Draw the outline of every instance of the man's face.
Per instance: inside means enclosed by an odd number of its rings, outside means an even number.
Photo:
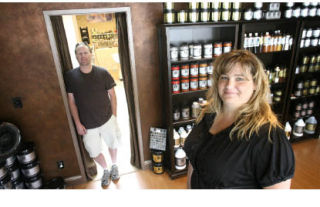
[[[76,57],[78,61],[80,66],[89,66],[91,63],[92,54],[90,52],[89,48],[85,46],[79,46],[78,48],[77,46],[76,53]]]

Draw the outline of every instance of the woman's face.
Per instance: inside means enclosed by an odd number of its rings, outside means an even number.
[[[220,75],[219,79],[218,80],[218,89],[219,95],[223,102],[223,106],[225,107],[232,108],[238,108],[249,101],[255,89],[255,85],[253,81],[251,73],[243,69],[242,68],[240,64],[236,64],[230,71],[229,73]]]

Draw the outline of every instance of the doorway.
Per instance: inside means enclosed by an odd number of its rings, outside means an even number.
[[[72,120],[71,114],[69,110],[63,77],[62,69],[57,48],[57,43],[55,40],[50,19],[50,16],[67,16],[71,17],[80,16],[92,16],[106,16],[110,17],[115,13],[125,13],[126,15],[128,38],[128,47],[130,59],[130,66],[132,83],[130,86],[133,90],[134,99],[132,105],[127,107],[127,99],[124,88],[124,81],[121,74],[119,56],[114,52],[107,55],[114,63],[110,72],[113,76],[117,85],[115,88],[118,101],[118,121],[121,129],[123,144],[119,147],[118,160],[120,175],[132,172],[136,169],[130,164],[131,155],[130,148],[130,132],[128,112],[128,107],[134,107],[133,114],[131,112],[130,116],[134,116],[136,122],[137,144],[140,163],[143,163],[144,157],[143,158],[142,142],[139,106],[139,102],[137,90],[137,84],[134,60],[132,31],[131,27],[130,8],[124,8],[91,9],[70,10],[48,11],[44,11],[47,29],[56,67],[62,95],[66,111],[74,145],[76,150],[78,161],[80,167],[82,180],[85,176],[85,167],[83,164],[84,159],[80,151],[76,132]],[[116,42],[114,37],[112,44],[108,41],[95,42],[101,44],[91,44],[94,48],[94,64],[109,68],[111,66],[105,66],[104,55],[111,51],[116,51]],[[68,44],[71,58],[73,58],[75,41],[79,43],[77,35],[82,36],[73,31],[74,37],[68,39]],[[102,175],[102,170],[99,165],[97,168],[98,174],[95,179],[100,179]],[[106,160],[110,163],[110,158],[108,153],[106,153]],[[95,32],[98,36],[100,31],[94,30],[90,30]],[[103,48],[104,44],[110,47],[107,48]],[[105,147],[104,151],[108,152],[106,146]],[[110,37],[110,33],[105,35]],[[111,32],[116,33],[112,29]],[[102,49],[97,53],[98,49]],[[144,165],[142,165],[142,169],[144,169]],[[73,66],[75,61],[73,59]],[[69,32],[65,32],[69,35]],[[69,25],[67,28],[70,29]]]

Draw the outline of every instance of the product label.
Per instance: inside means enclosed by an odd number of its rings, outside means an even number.
[[[177,83],[173,83],[172,86],[173,93],[179,93],[180,91],[180,85],[178,81]]]
[[[190,70],[190,75],[194,77],[197,77],[198,75],[198,68],[196,67],[191,67]]]
[[[180,58],[185,59],[189,57],[189,52],[188,48],[184,49],[181,49],[180,52]]]
[[[177,79],[178,81],[180,73],[179,70],[172,70],[172,79]]]
[[[190,83],[190,89],[193,90],[197,90],[198,88],[198,80],[191,80]]]
[[[204,54],[205,57],[211,57],[212,55],[212,47],[205,47]]]
[[[163,167],[161,166],[154,166],[154,172],[158,174],[159,174],[163,172]]]
[[[178,51],[176,50],[170,50],[171,61],[172,60],[177,60],[178,58]]]
[[[176,165],[180,167],[182,167],[186,165],[186,158],[185,157],[183,158],[176,158],[176,159],[175,162],[176,160]]]
[[[189,69],[187,68],[183,69],[181,69],[181,77],[184,78],[188,78],[189,76]]]
[[[316,125],[315,124],[307,123],[306,126],[306,130],[308,130],[310,134],[312,131],[314,134],[316,127]]]
[[[199,88],[203,89],[207,87],[207,80],[200,80],[199,83]]]
[[[199,74],[203,75],[207,75],[207,67],[201,66],[203,67],[199,67]]]
[[[185,108],[187,109],[183,109],[182,112],[182,118],[185,119],[189,119],[190,117],[190,112],[189,108]]]
[[[160,155],[153,155],[153,161],[158,163],[161,162],[162,162],[162,156]]]
[[[188,91],[189,89],[189,82],[182,82],[181,85],[181,90],[184,91]]]
[[[222,47],[215,47],[214,50],[214,56],[220,56],[222,53]]]
[[[194,57],[201,57],[201,48],[199,47],[194,47],[193,54]]]
[[[207,68],[207,72],[208,74],[212,74],[213,72],[213,65],[208,65]]]

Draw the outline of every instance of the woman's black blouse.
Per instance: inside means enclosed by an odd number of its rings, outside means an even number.
[[[272,129],[270,136],[272,143],[268,139],[268,135],[269,125],[267,124],[261,127],[258,133],[251,136],[249,140],[238,140],[235,136],[231,141],[229,134],[234,124],[215,135],[209,133],[215,114],[206,114],[200,123],[195,126],[186,140],[184,149],[194,169],[191,179],[191,188],[198,189],[236,188],[239,189],[257,189],[273,185],[293,177],[295,168],[295,163],[294,154],[290,143],[287,139],[283,130],[279,128]]]

